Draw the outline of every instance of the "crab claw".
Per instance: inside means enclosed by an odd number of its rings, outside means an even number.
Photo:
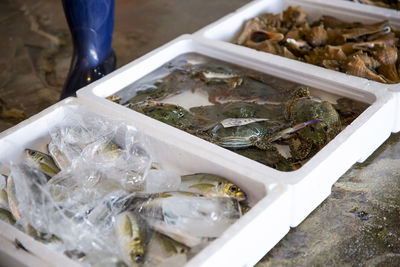
[[[309,121],[297,124],[292,127],[287,128],[274,134],[268,138],[269,143],[270,142],[273,142],[279,139],[284,138],[288,138],[290,134],[291,134],[306,127],[311,125],[323,121],[321,120],[311,120]]]

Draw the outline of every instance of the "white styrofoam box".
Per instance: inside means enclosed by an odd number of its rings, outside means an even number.
[[[49,249],[46,245],[35,240],[31,237],[18,230],[4,221],[0,220],[0,266],[17,267],[44,266],[42,267],[59,266],[64,266],[79,267],[80,265],[63,255]],[[25,250],[16,246],[16,240],[18,240],[28,251]]]
[[[400,12],[395,10],[354,3],[354,2],[338,0],[334,1],[318,0],[256,0],[240,8],[194,33],[195,36],[212,40],[218,43],[227,50],[235,50],[241,53],[253,56],[266,61],[275,60],[287,65],[289,69],[296,70],[302,70],[305,75],[311,72],[330,79],[336,79],[345,82],[350,75],[295,60],[285,58],[285,60],[277,59],[273,59],[279,56],[270,57],[268,53],[237,45],[233,43],[239,35],[246,20],[257,16],[264,13],[268,13],[281,14],[289,6],[301,6],[308,16],[313,21],[318,19],[323,15],[329,15],[342,20],[351,22],[374,23],[384,20],[389,20],[390,24],[398,28],[400,27]],[[357,77],[354,84],[361,88],[370,86],[375,87],[379,87],[394,93],[400,104],[400,84],[384,84]],[[393,132],[400,132],[400,116],[396,116]],[[397,105],[397,114],[400,114],[400,106]]]
[[[204,148],[195,147],[188,143],[183,146],[179,143],[179,138],[173,139],[171,135],[166,134],[156,137],[149,134],[154,129],[148,129],[142,133],[146,141],[147,148],[155,155],[155,160],[164,168],[175,172],[180,175],[202,172],[214,173],[225,177],[237,184],[247,193],[252,207],[248,212],[224,232],[219,238],[212,242],[187,263],[187,266],[250,266],[254,264],[280,240],[290,230],[289,223],[290,216],[289,204],[290,200],[287,187],[279,184],[273,179],[253,177],[249,176],[246,169],[239,166],[236,168],[224,159],[220,159],[215,153]],[[0,164],[0,171],[4,173],[8,161],[18,162],[24,158],[24,148],[30,148],[46,152],[46,146],[50,139],[49,134],[50,129],[62,123],[63,118],[71,114],[89,111],[111,118],[123,117],[118,112],[104,108],[79,98],[68,98],[50,107],[38,114],[5,131],[0,134]],[[4,222],[0,220],[0,244],[4,241],[5,246],[0,246],[0,255],[6,254],[7,258],[0,258],[0,265],[11,262],[10,257],[16,257],[30,266],[44,266],[39,261],[49,262],[53,266],[78,266],[65,256],[50,250],[45,245],[40,243]],[[30,253],[19,250],[12,244],[15,239],[19,240]],[[125,115],[126,122],[136,125],[135,119]],[[18,266],[17,262],[8,266]],[[28,260],[33,256],[35,260]]]
[[[313,21],[318,19],[323,15],[329,15],[342,20],[351,22],[373,23],[384,20],[389,20],[390,24],[397,27],[400,27],[400,18],[397,11],[389,12],[390,10],[366,5],[362,5],[347,1],[337,0],[333,1],[315,0],[255,0],[231,13],[195,32],[194,35],[199,35],[208,39],[217,40],[228,42],[233,42],[240,33],[245,21],[249,19],[265,13],[269,13],[280,14],[290,6],[301,6],[306,13],[309,19]]]
[[[281,183],[289,186],[291,193],[291,226],[296,226],[330,194],[331,187],[338,178],[355,163],[363,161],[381,144],[389,137],[394,128],[396,99],[392,93],[386,91],[364,79],[361,83],[357,77],[341,75],[337,72],[329,72],[323,76],[325,69],[306,64],[298,69],[294,69],[290,66],[291,60],[266,53],[261,57],[257,51],[250,51],[245,53],[233,46],[225,46],[213,41],[188,35],[184,35],[117,70],[100,80],[82,89],[77,92],[78,98],[84,98],[103,108],[107,108],[119,113],[121,117],[135,119],[138,127],[158,138],[171,134],[183,147],[190,146],[197,149],[206,149],[210,153],[214,153],[225,162],[225,166],[245,170],[248,175],[260,179],[273,178]],[[290,172],[279,171],[242,156],[177,129],[105,99],[146,75],[179,55],[192,52],[211,57],[258,71],[325,91],[371,104],[360,116],[304,165],[300,169]]]
[[[351,7],[357,10],[361,9],[367,11],[371,13],[376,13],[376,12],[385,14],[387,16],[395,18],[400,16],[400,10],[393,9],[379,6],[370,5],[350,0],[334,0],[337,1],[344,1],[347,3],[337,3],[338,5],[342,5]],[[380,1],[383,2],[385,1]]]

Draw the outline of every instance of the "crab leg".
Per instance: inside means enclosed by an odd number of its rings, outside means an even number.
[[[287,128],[274,134],[266,140],[270,141],[268,142],[273,142],[279,139],[284,138],[284,139],[289,137],[289,135],[293,133],[306,127],[316,123],[321,122],[321,120],[311,120],[309,121],[297,124],[292,127]]]
[[[253,145],[257,142],[262,141],[262,137],[254,135],[250,136],[239,136],[225,137],[215,142],[217,144],[223,147],[228,148],[245,148]],[[292,127],[287,128],[272,135],[266,138],[265,141],[267,143],[273,142],[282,138],[288,138],[290,134],[291,134],[306,127],[316,123],[321,122],[321,120],[312,120],[297,124]]]

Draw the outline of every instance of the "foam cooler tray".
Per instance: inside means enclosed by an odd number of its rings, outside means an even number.
[[[396,10],[378,7],[347,1],[337,0],[333,1],[319,0],[259,0],[253,1],[220,19],[215,22],[208,25],[193,34],[197,37],[204,38],[218,43],[227,50],[234,50],[246,55],[255,57],[261,60],[278,62],[286,65],[289,69],[302,72],[306,75],[310,73],[315,73],[322,77],[333,79],[344,82],[348,80],[350,76],[344,73],[334,71],[310,64],[274,55],[242,46],[237,45],[233,43],[242,30],[245,21],[264,13],[268,13],[281,14],[289,6],[301,6],[308,16],[313,21],[318,19],[323,15],[329,15],[345,21],[354,22],[360,22],[369,24],[378,22],[383,20],[387,20],[398,29],[400,28],[400,12]],[[391,92],[395,93],[398,103],[400,103],[400,83],[396,84],[384,84],[358,77],[354,80],[354,85],[360,88],[378,87]],[[400,131],[400,117],[396,115],[395,131]],[[397,113],[400,113],[400,105],[397,105]]]
[[[358,10],[361,9],[368,11],[375,12],[382,12],[388,16],[395,17],[393,18],[398,17],[400,16],[400,12],[399,10],[383,7],[371,5],[369,5],[357,2],[354,2],[350,0],[334,0],[337,1],[345,1],[344,5],[347,6],[353,7]],[[343,5],[343,3],[338,3],[339,5]],[[363,6],[358,6],[361,5]]]
[[[291,226],[296,226],[330,194],[332,184],[356,162],[362,162],[394,132],[400,131],[399,105],[400,101],[400,86],[382,84],[331,70],[247,48],[230,43],[241,28],[245,20],[264,12],[280,13],[289,5],[300,5],[314,19],[323,14],[332,15],[341,19],[371,23],[388,18],[394,26],[400,26],[400,20],[397,11],[389,12],[385,9],[341,1],[306,0],[288,1],[269,0],[265,1],[254,1],[192,35],[184,35],[115,71],[105,77],[78,91],[78,99],[67,99],[49,108],[14,127],[0,134],[0,160],[19,159],[25,147],[43,148],[48,139],[48,129],[57,124],[62,113],[70,106],[84,107],[100,114],[123,119],[132,122],[150,141],[152,148],[156,150],[163,165],[179,173],[212,172],[228,177],[246,190],[255,204],[249,212],[191,260],[186,266],[252,266],[285,235]],[[146,75],[177,56],[192,52],[207,56],[255,70],[322,90],[371,104],[364,112],[303,166],[298,170],[291,172],[281,172],[244,157],[105,99]],[[50,250],[45,246],[0,220],[0,261],[17,266],[25,264],[41,266],[47,263],[66,266],[77,265],[64,256]],[[16,249],[14,243],[16,237],[32,254]]]
[[[188,262],[186,266],[249,266],[254,264],[284,236],[290,229],[289,215],[290,215],[288,190],[286,186],[280,185],[276,179],[253,177],[248,174],[246,169],[240,166],[234,167],[224,158],[219,157],[214,151],[187,143],[183,145],[172,135],[166,133],[161,137],[152,133],[153,129],[141,127],[149,149],[155,156],[158,163],[165,169],[173,171],[180,175],[192,173],[205,172],[217,174],[228,178],[241,187],[249,195],[251,210],[232,225],[217,239],[211,243]],[[0,162],[6,163],[11,160],[16,163],[22,160],[25,148],[32,148],[46,152],[46,146],[50,139],[49,130],[61,123],[63,118],[69,114],[86,110],[111,118],[121,118],[136,126],[135,119],[128,115],[124,115],[111,109],[101,108],[81,99],[68,98],[50,107],[16,126],[5,131],[0,134]],[[63,255],[55,252],[5,222],[0,221],[0,266],[80,266]],[[19,240],[30,253],[15,247],[15,239]]]
[[[290,217],[290,226],[296,226],[330,194],[331,187],[338,178],[357,161],[361,162],[386,140],[394,129],[396,109],[396,99],[393,94],[376,86],[361,87],[358,78],[347,76],[345,80],[340,73],[333,72],[326,78],[311,68],[308,72],[306,68],[314,66],[305,65],[302,69],[296,71],[289,67],[286,59],[265,53],[263,58],[259,59],[256,53],[245,53],[234,46],[226,47],[212,41],[185,35],[163,46],[123,67],[104,78],[78,91],[78,96],[101,106],[110,108],[133,119],[138,122],[138,127],[161,138],[166,134],[173,136],[181,143],[186,143],[197,149],[201,148],[216,154],[229,164],[225,166],[232,169],[239,168],[247,170],[247,174],[260,180],[265,179],[274,179],[280,183],[289,186],[291,200]],[[242,156],[146,116],[104,98],[115,93],[174,58],[180,55],[193,52],[280,77],[328,92],[371,104],[353,123],[346,128],[304,165],[300,169],[290,172],[279,171]]]
[[[400,27],[400,13],[399,11],[341,0],[326,1],[324,0],[255,0],[231,13],[195,32],[194,35],[198,35],[208,39],[230,42],[234,41],[243,27],[244,22],[249,19],[264,13],[282,14],[282,12],[290,6],[301,6],[306,13],[309,19],[313,21],[318,19],[323,15],[329,15],[342,20],[352,22],[373,23],[384,20],[388,20],[393,26]]]

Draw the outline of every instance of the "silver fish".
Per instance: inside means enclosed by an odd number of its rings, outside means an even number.
[[[145,254],[145,237],[140,223],[139,218],[135,213],[128,211],[116,215],[115,220],[115,230],[118,240],[123,258],[126,262],[130,264],[135,263],[143,263]]]
[[[247,196],[239,187],[226,179],[220,176],[212,174],[202,173],[198,173],[189,175],[181,176],[181,182],[179,190],[191,192],[201,194],[208,197],[229,197],[234,198],[240,201],[246,200]]]
[[[16,221],[11,212],[6,209],[0,208],[0,220],[2,220],[12,225],[15,224]]]
[[[18,206],[18,202],[16,196],[16,191],[14,181],[11,175],[10,175],[7,180],[7,192],[9,208],[12,214],[15,218],[16,220],[20,220],[21,218],[20,211],[19,213]]]
[[[62,242],[62,240],[58,237],[52,234],[39,231],[33,227],[30,223],[27,223],[24,227],[24,229],[25,233],[26,233],[35,239],[40,241],[44,243],[49,243]]]
[[[71,164],[70,160],[66,157],[64,153],[59,150],[59,149],[54,143],[50,142],[48,145],[48,150],[58,168],[62,170],[64,170],[70,167],[71,165]]]
[[[148,250],[146,258],[152,263],[156,262],[157,264],[170,257],[178,254],[185,255],[189,252],[190,248],[187,246],[167,236],[157,232],[152,232],[152,234],[148,246]]]
[[[28,162],[30,165],[36,168],[48,176],[51,177],[57,174],[60,170],[55,163],[51,156],[48,155],[42,152],[31,149],[25,149],[25,152],[27,156]]]
[[[7,209],[9,208],[8,202],[7,189],[7,178],[3,175],[0,174],[0,208]]]

